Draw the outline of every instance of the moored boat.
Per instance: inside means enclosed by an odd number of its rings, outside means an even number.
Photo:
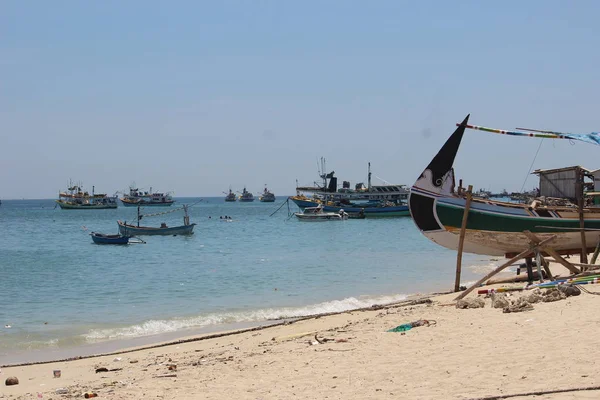
[[[54,201],[63,209],[113,209],[118,207],[117,200],[117,196],[109,196],[106,194],[97,194],[94,192],[95,188],[93,185],[91,194],[82,189],[80,185],[74,185],[70,184],[66,192],[59,192],[59,199]]]
[[[247,191],[246,187],[244,187],[242,192],[239,197],[239,201],[242,202],[252,202],[254,201],[254,197],[252,193],[248,191]]]
[[[274,194],[267,189],[266,185],[262,194],[259,198],[260,201],[263,202],[275,202],[276,198]]]
[[[600,229],[600,208],[590,206],[585,198],[583,178],[592,172],[578,166],[554,170],[536,171],[540,177],[540,197],[529,204],[520,204],[484,199],[472,198],[466,218],[466,227],[464,235],[464,252],[488,255],[512,256],[530,248],[530,238],[524,231],[532,232],[542,240],[556,236],[551,245],[553,249],[563,254],[577,253],[592,250],[597,243]],[[468,125],[468,115],[454,132],[418,178],[411,190],[409,201],[410,211],[416,225],[423,234],[435,243],[453,250],[458,249],[462,222],[467,202],[465,190],[456,190],[453,164],[466,128],[516,136],[537,137],[578,140],[596,144],[600,143],[600,137],[597,133],[585,134],[569,134],[545,131],[541,134],[493,129]],[[550,202],[551,194],[557,192],[562,193],[560,201]]]
[[[118,234],[111,235],[94,232],[91,232],[90,234],[94,243],[99,244],[104,244],[125,245],[130,243],[146,243],[140,239],[129,236]],[[136,239],[132,242],[131,239]]]
[[[124,206],[171,206],[175,201],[170,193],[152,192],[152,188],[148,191],[143,191],[133,187],[130,187],[129,194],[126,194],[120,199]]]
[[[226,194],[225,201],[228,202],[235,202],[237,201],[237,197],[230,187],[228,194],[227,192],[223,192]]]
[[[400,217],[409,215],[407,200],[409,192],[405,185],[388,184],[378,185],[373,185],[371,181],[372,173],[368,162],[368,182],[366,186],[361,182],[356,184],[352,189],[349,181],[344,181],[341,188],[337,188],[337,179],[333,172],[320,174],[323,183],[312,186],[296,186],[297,195],[290,198],[301,210],[321,204],[326,212],[338,212],[342,209],[351,214],[357,214],[361,212],[368,218],[375,217]],[[321,171],[325,171],[325,160],[321,158]],[[312,194],[307,197],[306,193]]]
[[[161,235],[165,236],[170,235],[192,235],[195,223],[190,223],[188,213],[188,206],[184,205],[182,208],[165,212],[152,214],[146,214],[142,215],[140,212],[140,208],[138,206],[137,219],[137,225],[129,224],[125,221],[117,221],[119,228],[119,232],[123,235],[129,236],[148,235]],[[143,217],[147,217],[161,215],[180,210],[180,209],[184,211],[184,224],[179,226],[169,227],[165,222],[161,223],[160,227],[156,227],[140,226],[140,221]]]
[[[328,212],[324,211],[322,206],[321,205],[314,207],[308,207],[303,210],[303,212],[293,214],[301,221],[311,221],[315,222],[322,221],[329,221],[331,220],[336,221],[347,220],[350,216],[343,209],[338,212]]]

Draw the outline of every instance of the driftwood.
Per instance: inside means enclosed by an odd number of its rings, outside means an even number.
[[[497,400],[509,398],[514,397],[523,397],[540,395],[560,393],[565,393],[577,391],[589,391],[600,390],[600,386],[592,386],[588,387],[570,388],[564,389],[546,390],[515,394],[498,395],[494,396],[488,396],[469,399],[472,400]]]
[[[157,375],[153,377],[155,378],[172,378],[177,377],[177,374],[167,374],[165,375]]]

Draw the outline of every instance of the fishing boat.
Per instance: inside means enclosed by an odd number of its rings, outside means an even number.
[[[124,206],[171,206],[175,202],[170,193],[152,192],[152,188],[148,191],[143,191],[133,187],[130,187],[129,194],[126,194],[120,199]]]
[[[320,205],[315,207],[308,207],[303,210],[303,212],[298,212],[293,214],[301,221],[309,221],[313,222],[326,221],[336,221],[347,220],[350,216],[343,209],[339,212],[330,212],[324,211],[323,207],[324,206]]]
[[[225,201],[228,202],[233,202],[237,201],[237,197],[230,187],[228,194],[227,192],[223,192],[226,194]]]
[[[193,229],[196,224],[194,223],[190,224],[187,205],[183,205],[181,208],[164,212],[151,214],[141,214],[139,206],[137,210],[137,225],[129,224],[125,221],[117,221],[121,235],[129,236],[150,235],[189,235],[193,234]],[[167,214],[173,212],[181,210],[184,211],[183,225],[170,227],[165,223],[161,223],[160,227],[156,227],[140,226],[140,222],[142,218]]]
[[[263,202],[275,202],[276,198],[274,194],[267,189],[266,185],[262,194],[259,198],[260,201]]]
[[[146,243],[140,239],[129,236],[118,234],[111,235],[94,232],[91,232],[90,234],[94,243],[99,244],[106,244],[123,245],[131,243]],[[135,241],[131,241],[132,238]]]
[[[364,213],[366,218],[379,217],[398,217],[410,215],[407,201],[409,190],[405,185],[392,184],[372,185],[372,179],[371,166],[368,162],[368,182],[366,186],[362,182],[355,184],[354,189],[352,189],[349,181],[343,181],[342,188],[337,188],[337,178],[334,171],[327,173],[321,172],[326,170],[325,158],[321,158],[320,177],[323,181],[312,186],[296,186],[296,195],[289,198],[302,210],[308,207],[315,207],[322,204],[325,212],[338,212],[342,209],[351,214]]]
[[[463,252],[479,254],[511,257],[529,248],[530,240],[525,231],[533,232],[541,240],[556,236],[552,243],[552,248],[562,254],[573,254],[592,251],[597,242],[600,229],[600,208],[590,204],[583,189],[589,185],[582,182],[585,177],[593,176],[594,172],[578,166],[551,170],[539,170],[534,172],[540,177],[540,196],[527,205],[484,199],[473,198],[467,213],[465,213],[468,195],[460,186],[456,189],[453,164],[466,128],[514,136],[577,140],[600,145],[599,133],[575,134],[518,128],[516,132],[469,125],[467,116],[428,165],[411,188],[409,200],[410,211],[415,224],[427,238],[440,245],[453,250],[458,249],[463,218],[466,216]]]
[[[239,197],[239,201],[242,202],[252,202],[254,201],[254,197],[252,193],[246,190],[246,187],[244,187],[242,192]]]
[[[97,194],[94,192],[95,188],[93,185],[91,194],[82,189],[80,185],[74,185],[70,184],[66,192],[59,192],[59,198],[55,201],[61,209],[113,209],[118,207],[117,196],[109,196],[106,194]]]

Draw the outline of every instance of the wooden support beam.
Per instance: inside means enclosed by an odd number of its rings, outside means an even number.
[[[595,264],[597,259],[600,252],[600,237],[599,239],[594,252],[592,258],[590,262],[590,264]]]
[[[549,267],[549,262],[545,259],[546,258],[540,257],[543,267],[546,273],[546,275],[549,279],[553,279],[553,276]]]
[[[466,196],[466,202],[462,220],[459,241],[457,257],[456,270],[455,282],[454,291],[457,292],[460,290],[460,283],[462,263],[462,256],[468,216],[471,204],[472,198],[472,192],[473,186],[469,184]]]
[[[578,190],[577,194],[578,206],[579,218],[581,233],[581,241],[582,245],[581,256],[581,262],[587,264],[587,247],[585,234],[584,215],[584,199],[583,188],[584,174],[582,170],[578,168],[578,177],[577,190]]]
[[[537,246],[554,258],[556,261],[564,266],[570,271],[576,275],[581,272],[573,265],[560,256],[555,250],[550,247],[542,245],[541,239],[533,233],[529,231],[522,232],[533,241],[532,242],[537,244]]]
[[[517,261],[526,257],[529,255],[534,253],[535,249],[552,241],[557,237],[553,234],[552,236],[540,242],[536,245],[529,248],[523,251],[508,261],[489,273],[474,284],[454,299],[459,300],[465,297],[472,291],[476,288],[480,286],[480,284],[484,282],[504,269],[512,265]]]

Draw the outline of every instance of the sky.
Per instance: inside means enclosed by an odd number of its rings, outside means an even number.
[[[90,2],[57,0],[49,2],[3,0],[0,4],[0,198],[54,198],[72,180],[98,192],[115,193],[132,185],[157,191],[173,191],[176,196],[220,196],[226,190],[261,192],[265,184],[277,195],[294,194],[296,183],[307,185],[318,179],[317,160],[323,156],[340,181],[365,182],[370,161],[375,183],[412,184],[462,119],[470,113],[472,124],[504,129],[523,127],[580,133],[600,131],[599,109],[600,1],[373,1],[106,1]],[[514,191],[538,186],[535,176],[527,177],[530,169],[580,165],[592,169],[600,168],[600,147],[560,140],[509,137],[467,130],[455,164],[456,176],[476,188]]]

